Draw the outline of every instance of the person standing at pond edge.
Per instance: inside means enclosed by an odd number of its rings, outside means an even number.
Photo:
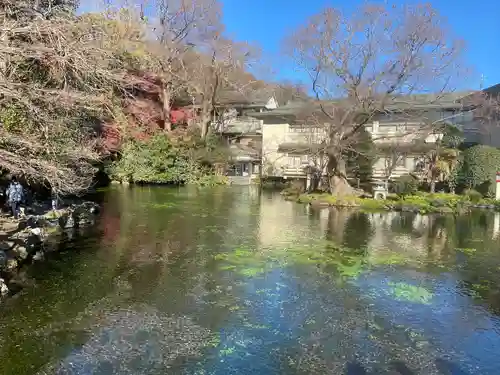
[[[15,219],[18,219],[19,215],[20,205],[23,199],[24,194],[22,185],[18,182],[16,177],[13,176],[10,184],[6,192],[7,200],[10,208]]]
[[[56,190],[52,186],[51,191],[51,202],[53,212],[58,210],[59,202],[59,196]]]

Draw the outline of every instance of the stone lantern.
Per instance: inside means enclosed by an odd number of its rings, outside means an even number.
[[[376,199],[380,199],[384,200],[387,199],[388,191],[386,186],[379,184],[373,188],[373,197]]]

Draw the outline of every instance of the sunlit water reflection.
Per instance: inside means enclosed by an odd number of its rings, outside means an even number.
[[[500,285],[500,250],[498,238],[500,220],[495,215],[481,212],[455,218],[392,213],[372,214],[316,209],[284,201],[280,196],[245,187],[223,188],[209,190],[152,188],[113,189],[103,194],[103,217],[96,232],[69,245],[73,251],[51,256],[48,262],[29,270],[35,284],[4,304],[0,321],[0,374],[88,375],[92,374],[379,374],[500,374]]]

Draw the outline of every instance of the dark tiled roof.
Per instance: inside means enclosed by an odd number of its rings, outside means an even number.
[[[251,147],[240,144],[234,144],[230,145],[230,152],[233,158],[246,158],[254,160],[260,160],[260,154],[259,150],[256,149]]]
[[[317,152],[323,149],[326,146],[319,144],[297,143],[283,143],[278,146],[278,152],[287,153],[312,153]]]
[[[255,118],[251,117],[237,117],[227,121],[223,126],[222,132],[226,134],[258,134],[261,130],[261,121]]]
[[[500,95],[500,84],[498,84],[493,86],[492,86],[483,90],[483,92],[489,95],[493,95],[497,96]]]
[[[383,108],[388,111],[421,110],[440,108],[457,109],[463,108],[459,100],[473,93],[471,91],[463,92],[436,94],[425,94],[402,96],[396,96]],[[297,116],[309,114],[316,110],[320,110],[321,104],[327,109],[328,107],[347,103],[347,99],[339,99],[330,101],[316,102],[293,102],[286,105],[270,111],[259,113],[249,113],[250,116],[258,118],[279,118],[288,120]]]
[[[375,146],[378,152],[378,153],[388,155],[395,151],[402,153],[417,153],[421,154],[429,151],[435,148],[435,144],[431,143],[427,143],[422,141],[417,141],[413,142],[409,142],[387,143],[377,143]]]
[[[395,150],[401,153],[424,153],[431,150],[435,147],[435,144],[421,141],[414,141],[416,142],[380,143],[376,143],[375,146],[378,153],[382,155],[389,155]],[[278,152],[285,153],[296,153],[298,154],[313,153],[324,150],[327,146],[323,144],[292,143],[291,143],[281,143],[278,148]]]

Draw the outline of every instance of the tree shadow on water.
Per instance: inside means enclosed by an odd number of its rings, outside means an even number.
[[[437,358],[435,361],[436,366],[442,375],[470,375],[470,373],[461,369],[458,365],[452,362],[442,358]]]
[[[400,361],[392,361],[390,365],[391,370],[393,370],[393,373],[399,375],[415,375],[415,372],[414,372],[408,368],[404,362]]]
[[[435,361],[436,366],[441,375],[472,375],[466,371],[461,368],[456,364],[452,362],[442,358],[437,358]],[[392,361],[389,366],[390,370],[388,374],[393,375],[416,375],[416,373],[410,369],[408,367],[404,362],[400,361]],[[347,363],[345,368],[344,375],[371,375],[360,363],[356,361],[352,361]]]
[[[368,375],[367,371],[361,364],[356,361],[352,362],[347,362],[345,370],[344,375]]]
[[[394,375],[415,375],[415,373],[406,366],[406,364],[401,361],[392,361],[389,366],[390,370],[387,374]],[[354,362],[350,362],[346,364],[344,375],[369,375],[369,373],[359,362],[355,361]]]

